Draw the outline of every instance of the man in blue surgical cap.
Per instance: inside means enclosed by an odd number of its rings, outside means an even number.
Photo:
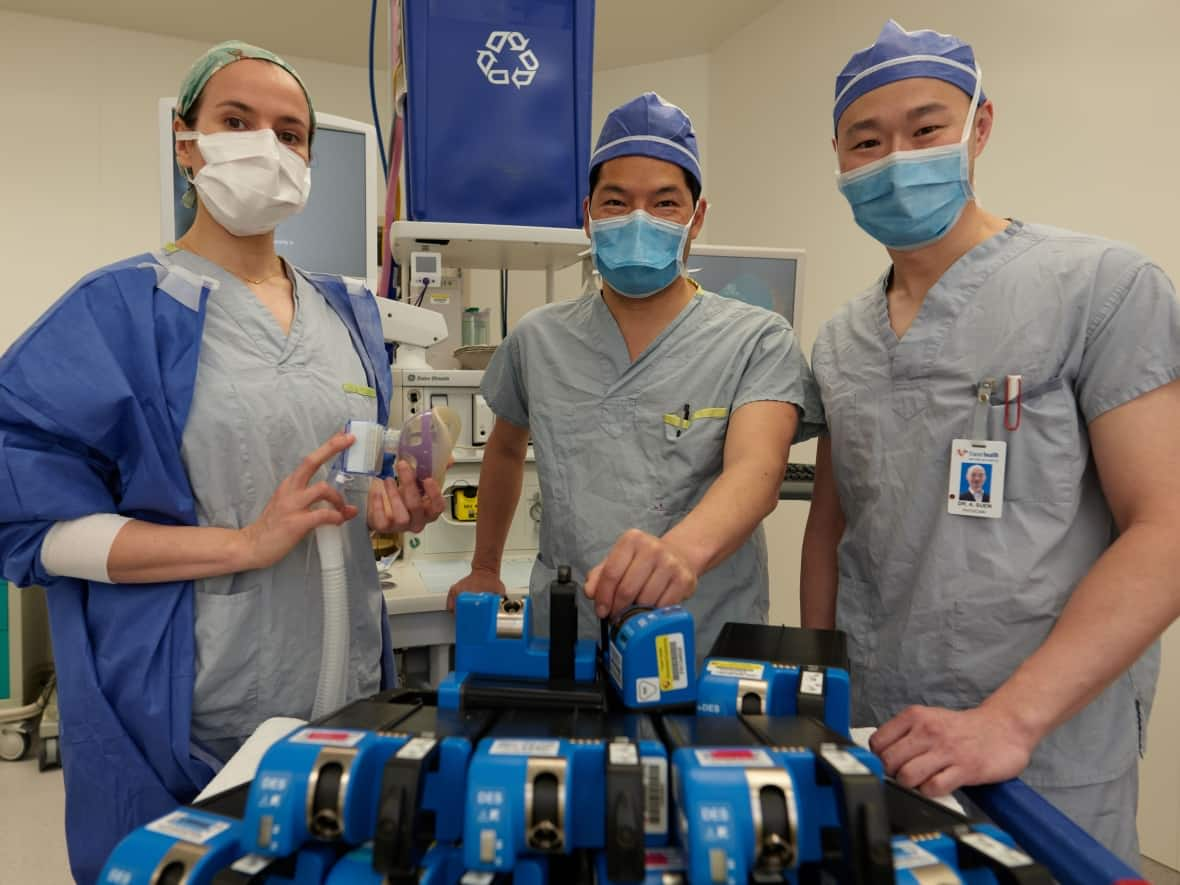
[[[975,201],[972,170],[993,132],[993,110],[970,46],[949,35],[905,30],[891,21],[871,47],[854,55],[837,79],[834,115],[838,183],[859,226],[885,247],[892,265],[820,330],[812,357],[831,435],[820,441],[814,501],[806,530],[801,593],[804,625],[847,630],[855,672],[854,719],[879,727],[871,744],[891,774],[931,795],[1020,775],[1133,866],[1137,864],[1137,768],[1158,672],[1158,636],[1180,613],[1180,464],[1171,438],[1180,418],[1180,309],[1172,285],[1156,265],[1126,245],[990,214]],[[960,481],[971,464],[991,465],[988,500],[960,500]]]
[[[585,585],[580,626],[586,635],[596,635],[597,618],[619,614],[631,605],[684,604],[695,615],[698,653],[705,652],[727,620],[765,622],[768,609],[767,546],[759,523],[775,506],[790,443],[804,425],[816,419],[818,403],[809,371],[789,324],[777,314],[702,290],[684,274],[684,260],[705,219],[701,166],[692,123],[682,110],[649,92],[616,109],[607,118],[592,159],[584,218],[602,288],[573,301],[551,304],[528,314],[496,351],[481,390],[497,418],[485,450],[480,480],[480,506],[472,573],[451,591],[503,591],[499,575],[502,550],[521,487],[523,464],[531,432],[544,505],[539,555],[530,584],[536,626],[548,625],[547,587],[563,564]]]

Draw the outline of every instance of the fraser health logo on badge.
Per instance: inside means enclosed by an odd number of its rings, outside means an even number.
[[[532,85],[539,68],[539,61],[534,53],[529,47],[529,38],[518,31],[492,31],[485,42],[485,47],[477,52],[477,64],[489,82],[494,85],[506,85],[510,83],[518,89]]]
[[[955,440],[952,445],[948,495],[948,512],[954,515],[999,518],[1002,513],[1006,443],[998,441],[975,441]]]

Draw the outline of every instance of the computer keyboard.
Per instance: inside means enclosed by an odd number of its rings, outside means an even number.
[[[810,500],[812,496],[815,472],[814,464],[798,463],[788,463],[783,483],[780,488],[779,500]]]
[[[788,481],[799,481],[814,482],[815,474],[815,468],[814,464],[798,463],[791,462],[787,464],[785,479]]]

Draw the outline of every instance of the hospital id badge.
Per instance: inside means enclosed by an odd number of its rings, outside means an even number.
[[[1006,450],[1006,441],[955,439],[952,443],[948,496],[948,512],[953,515],[999,519],[1002,515]]]

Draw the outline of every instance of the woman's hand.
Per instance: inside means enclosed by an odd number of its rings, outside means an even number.
[[[346,503],[342,495],[327,482],[323,481],[309,485],[316,473],[356,441],[351,434],[338,433],[304,459],[296,470],[281,482],[257,520],[241,530],[246,549],[246,570],[265,568],[277,562],[293,549],[309,532],[322,525],[340,525],[357,516],[359,509]]]
[[[396,464],[397,482],[391,478],[373,480],[369,491],[367,508],[368,526],[373,531],[384,534],[403,532],[420,533],[428,523],[435,521],[441,514],[445,505],[443,494],[433,478],[427,478],[420,489],[413,469],[404,460]]]

